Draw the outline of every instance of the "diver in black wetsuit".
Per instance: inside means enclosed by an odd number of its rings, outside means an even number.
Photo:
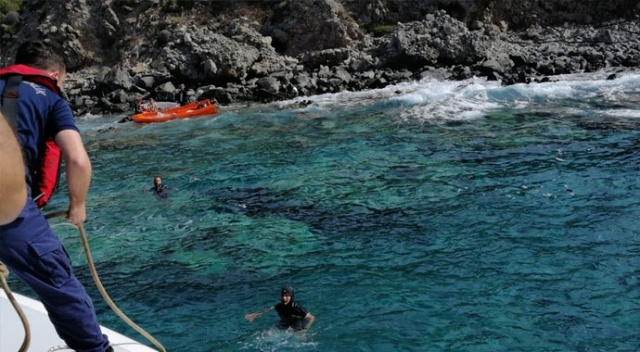
[[[154,186],[149,191],[153,191],[156,196],[160,198],[167,198],[168,194],[169,186],[165,185],[162,184],[162,180],[161,177],[158,176],[154,177]]]
[[[262,311],[248,314],[244,316],[249,322],[253,322],[257,318],[274,309],[276,310],[280,318],[278,328],[283,329],[288,329],[290,328],[296,331],[304,331],[308,330],[315,320],[315,317],[300,305],[294,302],[295,292],[293,288],[289,286],[284,286],[281,291],[281,302]]]

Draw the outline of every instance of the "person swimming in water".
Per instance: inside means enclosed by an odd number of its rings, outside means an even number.
[[[168,194],[169,186],[165,185],[162,184],[162,180],[160,176],[155,176],[153,181],[154,185],[155,186],[151,187],[150,191],[153,191],[156,196],[160,198],[167,198]]]
[[[296,331],[305,331],[309,329],[315,320],[315,317],[299,304],[294,301],[295,295],[295,290],[290,286],[286,286],[281,289],[281,299],[279,303],[262,311],[244,315],[246,319],[251,322],[268,312],[275,309],[280,318],[280,322],[278,323],[277,327],[281,329],[292,329]]]

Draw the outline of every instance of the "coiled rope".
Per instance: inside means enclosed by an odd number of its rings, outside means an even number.
[[[0,261],[0,282],[7,296],[7,297],[17,313],[22,323],[25,332],[25,336],[22,344],[18,352],[26,352],[30,344],[31,336],[30,331],[30,327],[26,316],[18,303],[12,293],[7,282],[6,283],[6,278],[9,274],[8,268]]]
[[[116,305],[109,296],[101,282],[94,264],[89,246],[87,237],[83,225],[77,226],[66,222],[65,224],[76,228],[79,232],[91,274],[95,284],[105,301],[116,314],[131,327],[147,339],[161,352],[166,352],[166,350],[160,342],[125,315]],[[0,282],[14,308],[18,314],[25,330],[25,338],[19,352],[26,352],[30,343],[30,330],[28,322],[24,313],[12,294],[5,279],[9,272],[7,268],[0,261]],[[67,217],[69,212],[63,211],[50,213],[45,215],[46,220],[58,217]]]

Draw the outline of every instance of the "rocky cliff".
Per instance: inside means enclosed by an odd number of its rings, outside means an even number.
[[[75,112],[114,113],[129,111],[132,100],[153,96],[161,100],[173,100],[178,84],[187,84],[192,99],[213,98],[224,104],[239,101],[266,101],[320,93],[377,88],[402,81],[432,77],[443,79],[462,79],[474,76],[485,76],[507,84],[537,80],[555,74],[595,70],[607,67],[637,67],[640,63],[640,28],[637,23],[640,0],[581,1],[559,0],[281,0],[244,1],[132,0],[69,0],[65,1],[23,0],[19,13],[7,11],[0,20],[1,46],[0,59],[4,65],[10,63],[16,46],[26,39],[41,38],[55,45],[65,57],[70,73],[65,89]]]

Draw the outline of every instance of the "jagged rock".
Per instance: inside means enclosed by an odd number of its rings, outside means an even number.
[[[277,78],[271,77],[263,77],[258,80],[256,85],[260,89],[265,91],[270,94],[276,94],[279,92],[280,88],[280,83]]]
[[[127,92],[123,89],[119,89],[109,93],[107,97],[110,102],[113,103],[127,103],[128,101],[128,96]]]
[[[142,88],[147,89],[145,90],[150,90],[156,86],[156,77],[153,75],[146,75],[142,76],[139,76],[136,84]]]
[[[478,74],[507,83],[540,81],[544,75],[597,70],[606,67],[634,67],[640,65],[640,45],[636,39],[640,26],[634,19],[640,12],[638,0],[625,0],[572,2],[565,0],[532,1],[464,0],[434,2],[421,0],[290,0],[253,2],[235,1],[215,2],[199,1],[123,0],[46,2],[42,0],[23,0],[19,21],[5,17],[0,28],[0,63],[11,64],[17,44],[29,38],[40,38],[49,42],[65,57],[69,73],[65,88],[75,112],[114,112],[129,107],[125,101],[159,94],[171,99],[177,84],[186,83],[193,88],[194,99],[209,96],[223,103],[238,101],[267,101],[340,90],[379,88],[389,84],[428,77],[440,79],[464,79]]]
[[[203,72],[204,76],[208,78],[212,78],[215,77],[218,70],[217,66],[213,60],[209,59],[203,62]]]
[[[339,66],[337,67],[333,67],[332,70],[333,77],[338,79],[342,82],[346,83],[347,85],[352,79],[352,75],[343,67]]]
[[[346,48],[340,48],[338,49],[330,49],[308,52],[300,56],[300,62],[310,69],[318,69],[321,65],[328,66],[335,66],[340,65],[350,58],[353,53],[353,50]]]
[[[176,100],[175,95],[177,91],[176,87],[174,86],[172,82],[165,82],[157,87],[155,90],[156,98],[156,100],[161,101],[172,101]]]
[[[296,0],[283,2],[284,6],[280,8],[281,12],[278,17],[281,21],[277,23],[277,28],[287,34],[289,39],[283,53],[295,57],[308,52],[330,49],[351,47],[357,41],[361,39],[363,35],[356,22],[349,18],[348,12],[338,0]]]

